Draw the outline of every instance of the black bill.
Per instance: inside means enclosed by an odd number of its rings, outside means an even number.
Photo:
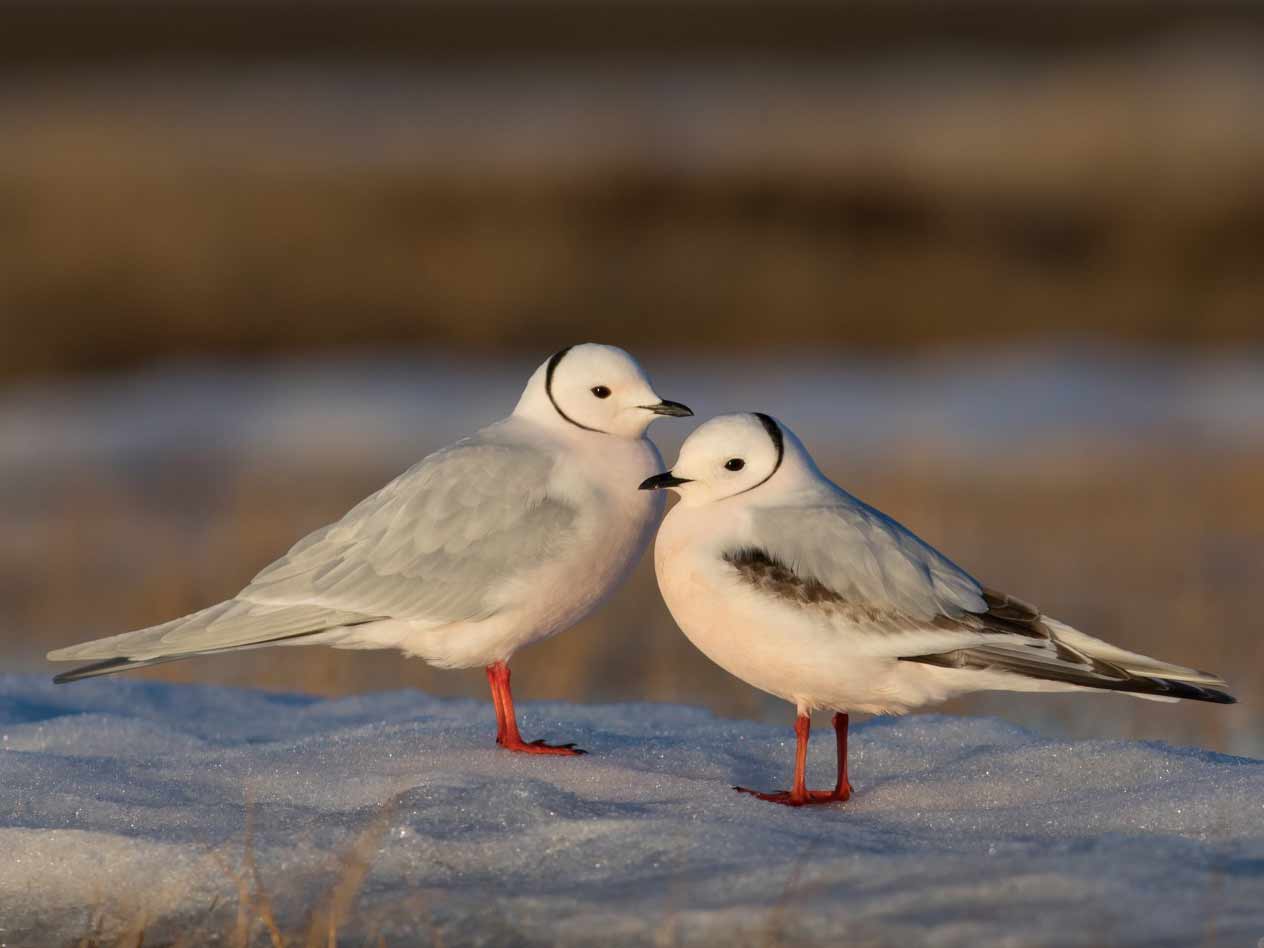
[[[682,403],[667,400],[663,400],[656,404],[642,407],[656,414],[660,415],[676,417],[691,417],[695,413]]]
[[[639,485],[639,489],[644,490],[653,490],[678,486],[690,482],[692,479],[676,477],[672,472],[668,471],[650,477],[646,479]]]

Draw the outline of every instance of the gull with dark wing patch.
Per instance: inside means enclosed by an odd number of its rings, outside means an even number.
[[[1117,648],[1045,615],[1035,607],[987,587],[894,520],[839,488],[822,474],[796,435],[765,414],[732,414],[710,420],[686,439],[675,467],[642,482],[642,490],[674,489],[682,499],[664,520],[656,542],[655,565],[662,594],[680,628],[703,653],[735,676],[796,706],[797,753],[793,789],[774,793],[747,791],[764,800],[796,806],[848,800],[847,743],[849,712],[902,713],[972,691],[1113,691],[1159,701],[1187,700],[1233,703],[1220,677]],[[838,749],[837,781],[831,790],[807,791],[804,771],[812,710],[832,709]]]
[[[690,416],[684,404],[659,399],[636,360],[616,347],[586,344],[560,350],[534,372],[512,415],[432,454],[353,508],[340,520],[305,537],[231,599],[177,620],[48,653],[49,660],[91,662],[56,677],[58,683],[229,650],[321,644],[350,649],[395,648],[444,668],[486,667],[496,713],[499,745],[513,751],[557,755],[582,753],[569,744],[554,746],[521,739],[512,699],[508,661],[518,649],[561,631],[588,615],[624,580],[642,554],[663,512],[663,498],[636,491],[636,482],[663,465],[645,430],[658,416]]]

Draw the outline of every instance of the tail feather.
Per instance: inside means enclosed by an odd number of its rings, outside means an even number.
[[[1021,655],[1005,648],[980,647],[959,649],[943,653],[905,657],[900,660],[963,670],[1002,672],[1033,679],[1055,682],[1092,689],[1114,691],[1160,700],[1192,700],[1224,704],[1236,703],[1236,699],[1225,691],[1177,679],[1146,675],[1136,675],[1099,661],[1080,666],[1064,661]]]
[[[102,676],[196,657],[264,647],[298,639],[319,635],[328,630],[319,629],[312,631],[281,636],[244,645],[235,645],[214,649],[208,649],[135,659],[124,657],[117,657],[79,667],[55,676],[53,682],[57,684],[68,683],[86,678]]]
[[[901,660],[960,670],[996,672],[1023,678],[1085,688],[1120,692],[1160,701],[1191,700],[1225,704],[1236,703],[1236,699],[1221,687],[1225,684],[1220,678],[1127,652],[1077,632],[1073,636],[1062,634],[1066,627],[1060,625],[1055,634],[1044,640],[1016,637],[938,653],[901,657]]]
[[[55,684],[62,684],[88,678],[102,676],[177,660],[190,656],[181,655],[135,661],[125,658],[115,658],[80,667],[57,675],[52,679]]]
[[[291,606],[253,603],[241,600],[230,600],[194,614],[156,626],[48,652],[49,661],[97,660],[90,664],[59,674],[53,679],[58,684],[204,655],[265,646],[281,642],[318,635],[336,629],[373,622],[375,618],[306,605]]]
[[[99,660],[123,657],[141,660],[176,654],[193,654],[249,645],[285,637],[371,621],[373,617],[306,604],[273,604],[234,599],[156,626],[92,641],[50,652],[47,657],[50,661]]]
[[[1135,675],[1153,677],[1223,688],[1228,684],[1222,677],[1213,673],[1174,664],[1123,649],[1084,633],[1059,621],[1044,617],[1043,621],[1055,638],[1089,657],[1107,662]]]

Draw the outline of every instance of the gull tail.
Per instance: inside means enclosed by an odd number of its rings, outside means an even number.
[[[123,657],[109,659],[77,668],[57,675],[53,679],[54,684],[62,684],[88,678],[102,676],[177,660],[191,656],[179,655],[136,661]]]
[[[95,661],[55,676],[54,683],[64,683],[204,655],[269,645],[301,638],[317,636],[329,631],[378,620],[374,617],[311,605],[276,605],[235,599],[160,625],[48,652],[49,661]]]
[[[1010,690],[1022,690],[1021,679],[1054,683],[1071,687],[1120,692],[1151,700],[1164,701],[1191,700],[1222,704],[1236,704],[1236,698],[1226,690],[1226,682],[1215,674],[1168,663],[1116,647],[1049,618],[1041,617],[1041,623],[1048,637],[1026,637],[1010,636],[984,644],[933,654],[900,657],[904,660],[946,668],[997,673],[1012,677]]]
[[[1236,699],[1225,690],[1172,677],[1163,677],[1150,670],[1137,674],[1108,663],[1096,660],[1074,663],[1032,656],[1004,646],[981,646],[936,654],[906,657],[901,660],[955,669],[1004,673],[1022,678],[1090,689],[1126,693],[1141,698],[1163,701],[1192,700],[1223,704],[1236,704]],[[1013,687],[1008,690],[1026,690],[1019,687]]]
[[[1056,641],[1066,645],[1091,658],[1110,663],[1136,675],[1151,676],[1198,685],[1209,685],[1215,688],[1227,687],[1225,680],[1217,674],[1174,664],[1123,649],[1089,635],[1054,619],[1042,616],[1042,621]]]

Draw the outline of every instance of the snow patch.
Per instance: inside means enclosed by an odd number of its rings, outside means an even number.
[[[1264,930],[1264,762],[1151,743],[1049,741],[995,720],[924,716],[869,721],[853,728],[851,772],[857,795],[845,805],[791,810],[735,794],[730,786],[783,787],[793,762],[791,729],[717,718],[698,709],[650,704],[595,706],[524,703],[520,710],[525,735],[578,741],[591,756],[569,759],[524,757],[497,750],[490,704],[401,692],[325,701],[299,696],[115,679],[57,687],[39,678],[0,676],[0,944],[66,944],[97,927],[117,934],[144,923],[147,945],[232,931],[246,839],[279,926],[305,934],[313,911],[334,906],[354,887],[357,858],[367,865],[354,904],[339,917],[340,944],[430,944],[985,944],[1114,945],[1254,944]],[[812,784],[831,782],[833,741],[818,733],[808,764]]]

